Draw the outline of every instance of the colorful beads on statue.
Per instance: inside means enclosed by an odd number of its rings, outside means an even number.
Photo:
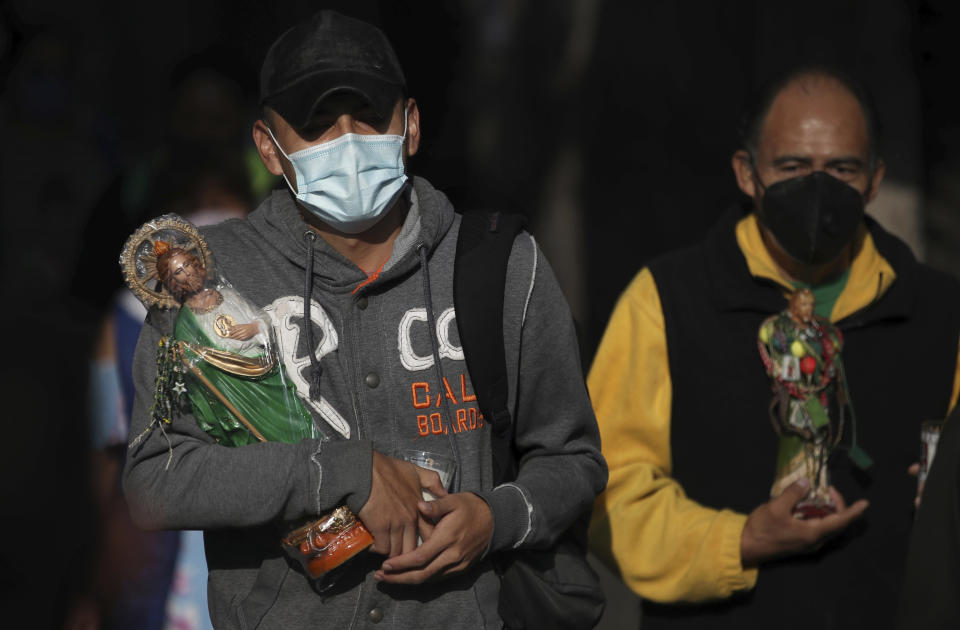
[[[759,337],[761,341],[765,344],[769,343],[772,333],[773,328],[772,323],[767,323],[762,326],[759,332]]]

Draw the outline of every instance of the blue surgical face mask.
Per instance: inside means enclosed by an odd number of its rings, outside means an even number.
[[[268,127],[268,131],[278,149],[291,163],[296,177],[296,187],[284,176],[290,189],[303,206],[323,222],[344,233],[357,234],[368,229],[378,222],[392,205],[407,180],[403,160],[403,144],[406,136],[407,114],[405,110],[403,135],[387,134],[364,135],[351,133],[288,155],[284,152]]]

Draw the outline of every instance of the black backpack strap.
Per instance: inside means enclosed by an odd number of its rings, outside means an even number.
[[[508,409],[508,385],[503,333],[503,312],[507,265],[514,241],[524,224],[522,215],[475,212],[467,212],[462,219],[455,256],[453,289],[457,323],[467,366],[480,409],[490,426],[495,485],[516,479],[517,462],[512,444],[514,424]],[[602,616],[605,601],[598,577],[586,560],[586,536],[589,514],[587,510],[557,542],[553,549],[500,552],[494,555],[493,562],[501,581],[498,611],[505,627],[511,630],[544,627],[581,630],[595,627]]]
[[[503,309],[507,267],[514,240],[523,228],[525,221],[524,215],[497,212],[467,211],[463,215],[460,227],[454,265],[453,294],[458,329],[468,371],[481,412],[490,425],[496,485],[512,478],[515,464],[511,446],[512,422],[508,407],[508,385],[503,337]]]

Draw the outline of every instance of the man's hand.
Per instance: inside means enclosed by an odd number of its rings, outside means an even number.
[[[442,483],[439,474],[434,471],[413,465],[419,476],[422,493],[421,496],[424,500],[432,501],[443,497],[448,496],[448,492]],[[418,510],[419,514],[418,524],[419,532],[417,547],[421,544],[422,540],[428,538],[432,533],[434,529],[434,520],[424,517],[423,512]]]
[[[472,564],[486,549],[493,531],[493,520],[491,511],[485,501],[473,493],[465,492],[448,495],[436,501],[419,503],[419,508],[424,517],[437,524],[429,536],[424,536],[424,543],[413,551],[387,560],[375,574],[375,579],[390,583],[405,584],[415,584],[423,582],[434,576],[443,576],[462,571]]]
[[[782,556],[816,550],[831,537],[846,528],[851,522],[860,517],[869,504],[863,499],[848,507],[836,488],[830,487],[831,497],[837,507],[837,512],[822,518],[798,519],[793,517],[792,510],[806,495],[809,489],[809,483],[805,478],[788,487],[779,497],[757,507],[748,517],[741,539],[741,552],[742,564],[745,568],[757,566],[762,562]]]
[[[437,472],[417,466],[414,466],[419,476],[421,489],[426,491],[437,499],[448,495],[448,492],[442,483],[439,475]]]
[[[417,467],[410,463],[383,455],[374,450],[372,469],[372,483],[370,495],[358,515],[374,538],[372,551],[392,557],[408,552],[416,548],[417,543],[418,525],[424,537],[432,531],[432,524],[423,518],[417,510],[417,504],[422,500],[421,488],[427,489],[440,497],[447,493],[441,484],[437,473]]]

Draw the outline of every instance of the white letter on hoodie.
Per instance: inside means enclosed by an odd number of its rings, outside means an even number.
[[[270,316],[274,328],[278,335],[281,352],[287,375],[294,383],[301,399],[312,408],[332,427],[345,438],[350,438],[350,427],[345,420],[321,394],[320,401],[312,401],[309,396],[309,383],[301,374],[301,369],[310,363],[309,354],[299,358],[295,356],[299,344],[300,328],[292,321],[294,317],[304,318],[303,298],[297,295],[279,298],[263,309]],[[332,322],[322,307],[315,300],[311,300],[311,321],[322,329],[319,345],[314,351],[318,361],[331,352],[338,348],[338,336]]]
[[[409,371],[419,371],[430,369],[434,364],[432,351],[424,356],[417,355],[413,348],[411,336],[413,323],[417,321],[427,322],[426,308],[415,308],[407,311],[401,319],[398,332],[398,347],[401,363]],[[453,307],[449,307],[443,311],[437,320],[436,336],[438,341],[438,352],[441,358],[447,358],[460,361],[464,360],[463,348],[455,346],[450,342],[449,328],[456,320],[456,315]]]

